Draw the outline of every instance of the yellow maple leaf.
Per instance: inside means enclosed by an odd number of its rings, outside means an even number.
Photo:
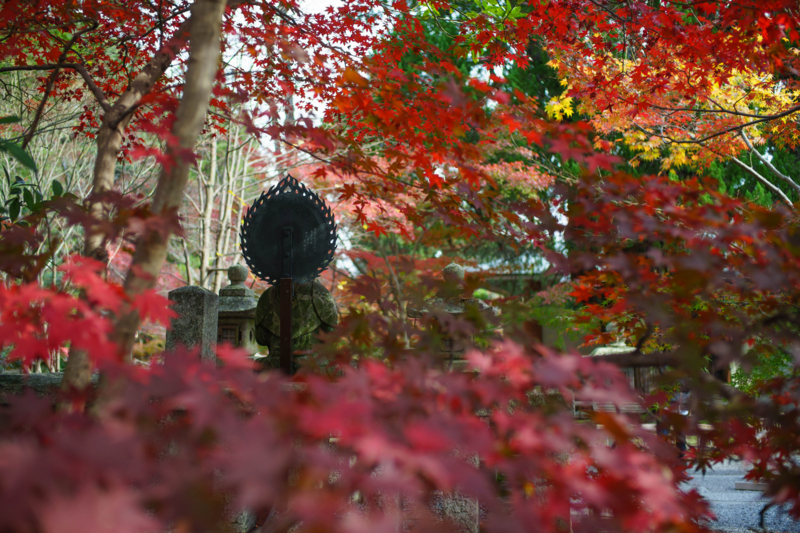
[[[551,99],[545,106],[545,110],[549,117],[558,121],[560,121],[573,115],[574,111],[572,104],[572,97],[566,96],[561,98],[557,97]]]

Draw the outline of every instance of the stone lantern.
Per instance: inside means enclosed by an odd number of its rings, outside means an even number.
[[[252,354],[258,353],[258,347],[255,337],[255,313],[258,301],[254,292],[244,285],[250,272],[244,265],[235,265],[228,268],[228,277],[230,284],[219,291],[218,331],[217,340],[218,344],[226,342],[236,347],[245,349]]]

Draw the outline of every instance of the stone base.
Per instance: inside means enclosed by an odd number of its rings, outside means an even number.
[[[4,403],[7,397],[13,395],[19,395],[23,394],[25,390],[32,390],[36,395],[41,396],[53,395],[59,390],[63,376],[62,372],[56,373],[36,373],[30,374],[4,373],[0,374],[0,404]],[[97,374],[92,376],[92,383],[96,385],[98,378]]]
[[[28,374],[6,373],[0,374],[0,398],[10,395],[20,395],[27,389],[31,390],[35,393],[40,396],[51,394],[58,390],[62,381],[63,373],[40,373]]]

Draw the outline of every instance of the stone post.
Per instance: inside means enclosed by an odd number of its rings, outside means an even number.
[[[172,351],[179,345],[189,348],[199,346],[202,360],[216,361],[216,345],[218,320],[219,298],[215,293],[198,286],[187,286],[170,291],[168,295],[169,299],[174,302],[172,308],[179,315],[172,320],[171,327],[167,330],[165,351]]]

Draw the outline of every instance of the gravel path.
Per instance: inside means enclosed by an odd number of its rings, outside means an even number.
[[[699,472],[694,474],[694,479],[685,484],[690,487],[696,487],[701,495],[710,502],[712,510],[718,519],[710,525],[713,529],[726,532],[743,532],[751,533],[751,528],[758,530],[759,514],[766,502],[759,491],[735,490],[735,482],[744,480],[745,466],[740,462],[733,461],[717,465],[704,475]],[[765,526],[768,531],[793,532],[800,533],[800,522],[795,521],[786,513],[785,509],[773,507],[765,514]]]

